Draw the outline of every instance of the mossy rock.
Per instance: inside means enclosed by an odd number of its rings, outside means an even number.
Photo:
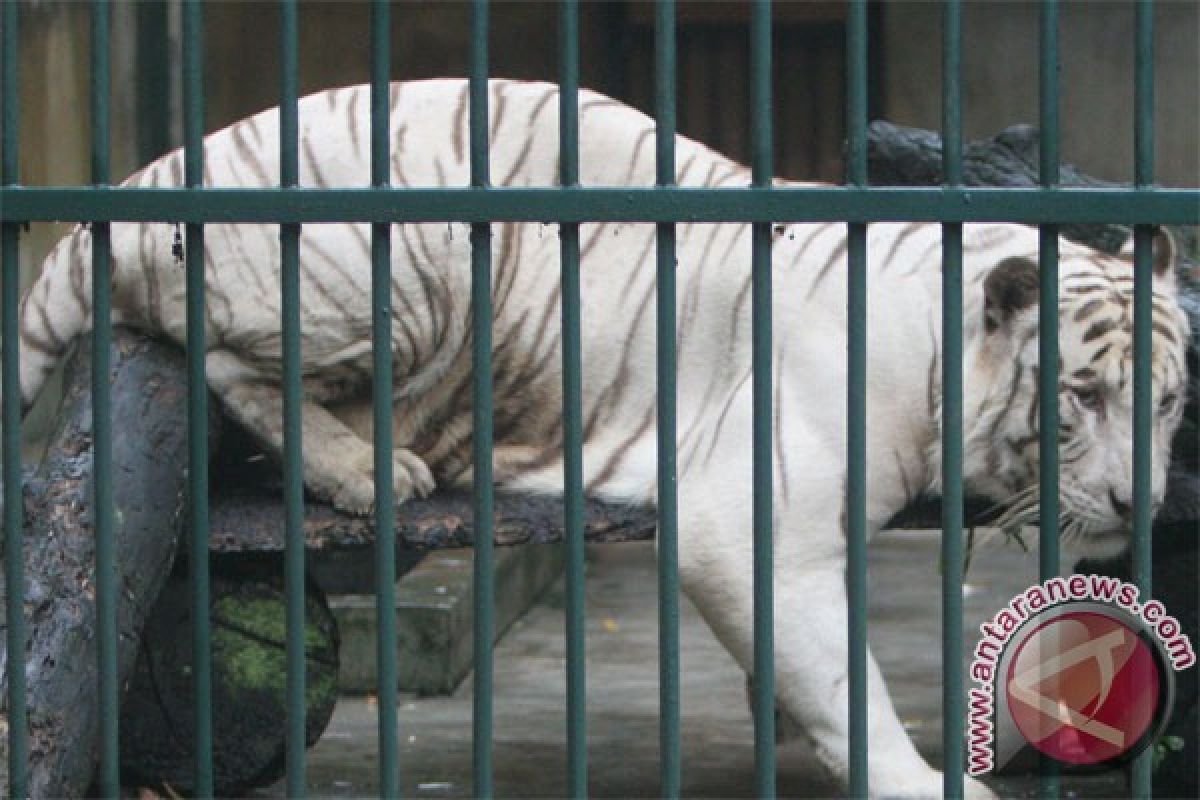
[[[286,737],[286,601],[279,555],[220,556],[213,561],[211,584],[214,782],[218,795],[237,795],[252,787],[271,784],[284,774]],[[171,577],[148,621],[135,671],[121,710],[121,777],[127,785],[158,786],[166,784],[179,793],[190,793],[193,786],[193,718],[190,591],[185,573]],[[306,704],[306,747],[315,743],[329,722],[337,696],[338,646],[336,623],[319,588],[309,580],[305,596]]]

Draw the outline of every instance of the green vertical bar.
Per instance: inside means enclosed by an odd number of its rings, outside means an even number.
[[[581,306],[579,225],[574,223],[560,225],[563,347],[564,493],[564,525],[566,545],[566,615],[568,795],[577,799],[587,797],[585,613],[582,447]],[[566,0],[561,4],[560,25],[560,184],[564,187],[579,186],[578,118],[579,46],[579,10],[577,0]]]
[[[112,480],[112,423],[110,374],[111,368],[111,243],[109,223],[92,223],[92,295],[93,317],[92,374],[93,477],[93,507],[96,583],[96,619],[99,721],[98,737],[98,789],[102,797],[117,798],[120,792],[118,735],[117,608]],[[109,180],[109,88],[110,84],[109,33],[110,9],[107,3],[96,2],[91,5],[91,105],[92,121],[91,158],[92,180],[95,185],[106,185]]]
[[[1058,225],[1047,224],[1040,227],[1040,264],[1041,286],[1039,324],[1039,394],[1045,401],[1058,396]],[[1041,71],[1041,185],[1046,188],[1057,187],[1059,180],[1058,133],[1058,72],[1057,5],[1055,0],[1046,0],[1042,6]],[[1057,441],[1058,415],[1057,402],[1041,402],[1039,406],[1041,477],[1040,573],[1043,580],[1057,574],[1059,569],[1058,536],[1058,464]]]
[[[213,796],[212,693],[210,608],[208,488],[208,400],[205,370],[206,341],[205,288],[205,246],[203,226],[189,223],[186,227],[186,258],[185,263],[188,396],[189,526],[191,536],[189,563],[192,598],[195,751],[194,755],[195,797]],[[204,169],[203,4],[197,0],[188,0],[183,7],[183,74],[185,161],[185,183],[189,186],[202,186]]]
[[[1060,568],[1058,533],[1059,520],[1058,387],[1058,257],[1058,225],[1046,224],[1039,227],[1039,268],[1040,278],[1039,323],[1039,447],[1040,467],[1039,576],[1045,580],[1057,575]],[[1040,174],[1041,185],[1047,189],[1057,187],[1059,180],[1059,140],[1058,107],[1059,99],[1058,8],[1056,0],[1044,0],[1041,9],[1040,46],[1040,87],[1041,153]],[[1042,798],[1057,798],[1059,794],[1058,764],[1043,756],[1040,760],[1040,789]]]
[[[1134,316],[1133,491],[1133,577],[1143,598],[1150,599],[1152,591],[1152,524],[1153,520],[1152,473],[1152,326],[1153,230],[1150,226],[1136,226],[1135,231]],[[1135,183],[1140,189],[1152,185],[1154,168],[1154,100],[1153,3],[1149,0],[1139,0],[1136,7],[1135,40]],[[1152,798],[1153,748],[1148,748],[1134,760],[1131,772],[1132,795],[1139,800]]]
[[[302,452],[302,409],[300,321],[299,224],[283,224],[281,228],[281,299],[282,303],[284,472],[285,484],[285,553],[287,704],[286,773],[287,795],[292,798],[303,797],[305,792],[305,693],[306,686],[305,637],[305,555]],[[284,190],[298,186],[298,114],[297,105],[298,59],[297,46],[298,20],[295,0],[282,0],[281,8],[280,182]]]
[[[1140,188],[1148,187],[1153,183],[1154,162],[1154,0],[1139,0],[1136,6],[1135,37],[1135,184]]]
[[[1153,499],[1151,482],[1153,470],[1152,453],[1152,298],[1154,227],[1140,225],[1135,227],[1134,291],[1133,416],[1133,523],[1132,574],[1144,603],[1152,596],[1152,547]],[[1149,800],[1152,796],[1153,747],[1136,756],[1132,765],[1131,776],[1132,797],[1138,800]]]
[[[379,760],[380,797],[387,798],[399,797],[399,753],[397,723],[397,664],[398,650],[395,595],[396,570],[395,513],[393,462],[393,376],[391,285],[391,225],[385,223],[372,225],[372,319],[374,472],[375,478],[376,588]],[[389,137],[390,7],[388,0],[373,0],[371,8],[371,186],[385,190],[390,184],[390,141]]]
[[[756,790],[760,798],[770,798],[776,795],[773,567],[772,354],[772,223],[755,223],[752,228],[752,319],[753,473],[754,689]],[[755,187],[771,187],[773,162],[771,63],[771,0],[756,0],[753,13],[750,50],[751,54],[752,176]]]
[[[952,800],[962,798],[964,789],[962,768],[965,758],[963,739],[964,714],[962,604],[963,565],[962,392],[962,224],[943,224],[942,336],[943,340],[942,377],[942,631],[944,796]],[[959,0],[949,0],[944,7],[943,28],[943,125],[944,183],[948,186],[960,186],[962,181],[961,70],[961,6]]]
[[[24,612],[23,486],[21,456],[21,427],[22,405],[19,376],[18,308],[19,294],[19,223],[8,222],[0,226],[0,302],[2,313],[2,389],[3,511],[6,600],[6,667],[8,719],[8,770],[10,795],[15,798],[27,797],[28,761],[28,714],[26,692],[26,622]],[[18,153],[18,41],[18,3],[0,3],[0,48],[0,100],[3,104],[0,174],[0,186],[12,186],[19,182]]]
[[[168,13],[166,0],[142,0],[136,4],[136,72],[138,79],[135,90],[137,107],[136,117],[137,163],[148,162],[169,150],[169,73],[170,60],[169,47]]]
[[[493,441],[491,262],[491,224],[475,222],[471,229],[472,277],[473,381],[473,454],[474,464],[473,501],[475,537],[474,610],[475,617],[474,640],[473,753],[475,796],[490,799],[493,795],[493,649],[494,637]],[[488,139],[488,3],[484,0],[475,0],[473,4],[470,65],[470,180],[473,187],[484,189],[490,185]]]
[[[1056,399],[1058,392],[1058,225],[1047,224],[1040,227],[1040,265],[1041,287],[1039,321],[1039,396],[1044,401],[1039,403],[1041,478],[1040,571],[1042,580],[1057,575],[1059,568],[1058,535],[1059,500],[1058,495],[1058,458],[1057,445],[1058,411]],[[1042,7],[1041,52],[1041,153],[1040,176],[1042,186],[1049,189],[1059,184],[1058,127],[1058,27],[1057,4],[1055,0],[1045,0]]]
[[[866,225],[853,223],[848,226],[848,257],[850,269],[847,298],[850,333],[848,345],[847,438],[848,462],[846,488],[848,631],[849,794],[853,797],[865,796],[868,790],[867,715],[867,639],[866,488],[866,330],[867,326]],[[865,0],[851,0],[847,21],[847,82],[848,130],[847,167],[849,183],[855,186],[866,186],[867,9]]]
[[[676,443],[676,232],[674,223],[658,223],[656,239],[657,286],[656,291],[657,371],[658,553],[660,721],[660,795],[665,798],[677,798],[680,792],[679,615],[678,530]],[[669,0],[658,0],[656,8],[655,42],[656,180],[657,186],[669,186],[675,183],[676,77],[675,5]]]

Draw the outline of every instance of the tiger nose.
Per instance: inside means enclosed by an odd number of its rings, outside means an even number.
[[[1130,504],[1120,499],[1111,488],[1109,491],[1109,499],[1112,506],[1118,515],[1128,522],[1132,519],[1132,508]]]

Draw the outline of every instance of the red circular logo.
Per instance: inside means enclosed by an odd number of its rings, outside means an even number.
[[[1140,743],[1156,718],[1161,690],[1154,649],[1122,620],[1091,610],[1064,613],[1038,627],[1023,640],[1009,665],[1005,685],[1011,717],[1025,739],[1044,754],[1063,762],[1082,765],[1099,763],[1122,756]]]

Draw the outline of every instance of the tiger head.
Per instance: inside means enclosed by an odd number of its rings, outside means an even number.
[[[1133,285],[1132,247],[1114,257],[1063,241],[1060,256],[1058,436],[1061,538],[1091,556],[1115,555],[1127,544],[1132,521],[1134,460]],[[997,524],[1010,532],[1036,522],[1042,514],[1039,500],[1038,273],[1036,255],[1008,257],[991,269],[983,280],[981,339],[977,355],[984,386],[974,418],[966,423],[967,449],[967,485],[999,502],[1005,510]],[[1152,375],[1151,492],[1155,510],[1164,498],[1171,440],[1182,418],[1186,388],[1187,318],[1177,302],[1174,243],[1164,231],[1155,238],[1152,305]]]

